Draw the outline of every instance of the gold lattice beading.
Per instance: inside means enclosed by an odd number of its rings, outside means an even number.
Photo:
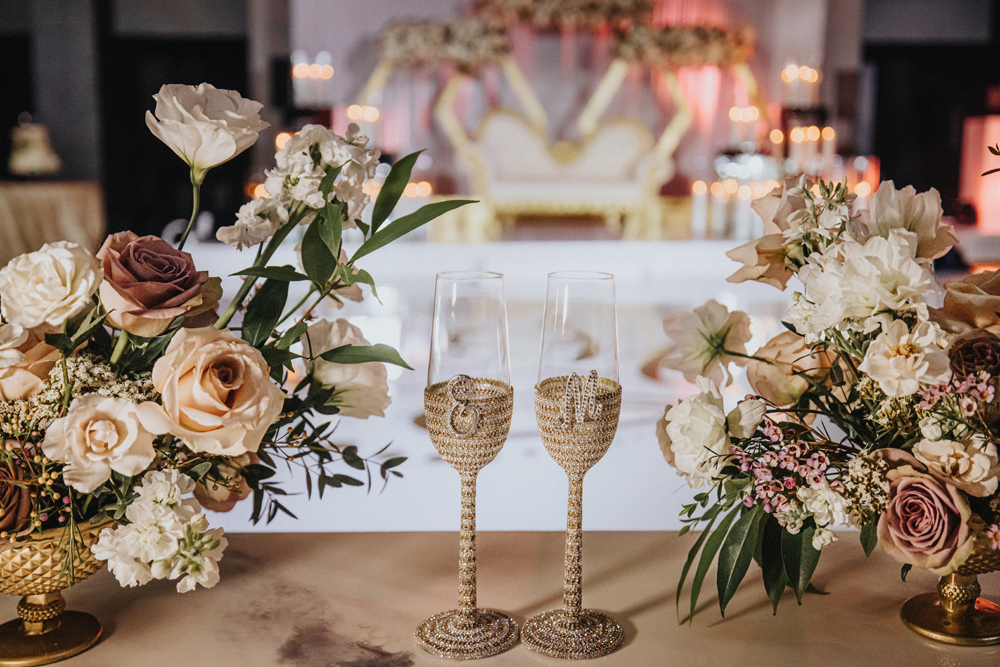
[[[970,529],[975,538],[972,554],[954,574],[941,577],[936,592],[914,596],[905,602],[900,613],[902,619],[909,628],[922,635],[940,642],[949,644],[979,646],[1000,644],[1000,606],[979,596],[981,589],[977,579],[977,575],[1000,570],[1000,551],[992,548],[986,525],[978,515],[973,515],[970,521]]]
[[[614,619],[598,612],[582,609],[582,500],[583,480],[586,472],[604,456],[615,436],[619,419],[622,393],[618,383],[592,372],[585,381],[575,374],[543,380],[535,389],[536,416],[542,440],[551,457],[566,471],[569,481],[563,608],[542,613],[529,620],[524,627],[521,640],[532,650],[553,657],[575,659],[595,658],[614,652],[623,642],[623,630]]]
[[[16,607],[19,619],[0,625],[0,667],[50,664],[77,654],[92,646],[101,636],[101,625],[93,616],[81,612],[65,611],[66,603],[60,591],[91,576],[102,567],[103,562],[94,557],[90,548],[97,540],[101,529],[114,524],[110,519],[94,525],[87,524],[77,527],[74,540],[70,541],[68,529],[53,528],[34,535],[0,552],[0,593],[23,596]],[[71,577],[67,567],[71,543],[73,568]]]
[[[423,649],[439,657],[463,660],[487,657],[509,649],[518,639],[518,626],[511,618],[495,610],[476,608],[476,535],[475,512],[476,477],[479,471],[496,457],[507,439],[513,410],[513,390],[508,384],[493,380],[457,375],[447,382],[434,384],[425,390],[425,415],[429,434],[436,449],[443,459],[459,472],[462,482],[462,500],[459,572],[459,609],[441,613],[427,619],[416,629],[415,640]]]

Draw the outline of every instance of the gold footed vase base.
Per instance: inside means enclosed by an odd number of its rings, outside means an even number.
[[[427,652],[438,657],[459,660],[480,659],[498,654],[511,648],[518,641],[519,631],[517,623],[510,617],[496,610],[476,608],[471,614],[462,610],[447,611],[428,618],[419,625],[415,633],[416,643]]]
[[[905,625],[916,633],[942,643],[966,646],[984,646],[1000,644],[1000,606],[986,599],[977,597],[981,590],[975,575],[949,575],[941,579],[938,585],[938,593],[929,593],[915,596],[905,601],[899,614]]]
[[[522,641],[530,650],[552,657],[566,659],[589,659],[601,657],[612,653],[622,645],[624,637],[621,626],[609,616],[592,610],[583,610],[577,615],[571,615],[560,609],[541,613],[526,622],[522,632]]]
[[[54,663],[76,655],[93,646],[102,636],[102,627],[98,620],[90,614],[76,611],[63,611],[65,603],[60,593],[51,593],[25,596],[18,604],[19,619],[0,624],[0,667],[26,667]]]

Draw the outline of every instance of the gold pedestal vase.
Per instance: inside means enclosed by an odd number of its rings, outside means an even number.
[[[71,541],[65,528],[54,528],[29,536],[23,541],[0,552],[0,593],[23,596],[17,606],[18,619],[0,625],[0,667],[24,667],[54,663],[78,654],[93,646],[101,638],[102,628],[98,620],[90,614],[65,610],[66,603],[60,591],[96,573],[104,564],[91,553],[90,547],[97,541],[100,530],[113,523],[105,521],[98,524],[78,526],[75,540]],[[68,567],[70,543],[74,548],[72,574]]]
[[[938,584],[936,593],[926,593],[912,597],[903,604],[900,614],[905,625],[918,634],[942,643],[966,646],[983,646],[1000,644],[1000,605],[979,596],[981,588],[977,580],[977,575],[1000,570],[1000,551],[993,549],[986,534],[987,527],[977,516],[972,527],[975,534],[973,553],[965,563],[953,574],[942,577]]]

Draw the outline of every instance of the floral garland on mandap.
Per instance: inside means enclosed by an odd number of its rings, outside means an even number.
[[[727,253],[744,264],[729,281],[758,280],[783,290],[794,275],[800,281],[783,331],[751,355],[745,347],[751,337],[749,316],[712,301],[690,313],[673,314],[663,324],[673,342],[662,363],[697,383],[698,393],[667,409],[656,430],[665,458],[693,488],[710,487],[682,509],[683,533],[700,524],[703,528],[682,569],[677,600],[696,560],[691,593],[691,616],[709,565],[718,557],[718,591],[722,613],[755,558],[760,564],[766,590],[775,609],[786,586],[792,587],[801,603],[824,546],[838,539],[833,526],[860,526],[860,541],[867,556],[878,546],[903,565],[903,578],[912,566],[943,576],[996,560],[1000,546],[997,439],[1000,434],[1000,408],[996,397],[1000,360],[1000,271],[981,273],[946,283],[942,308],[932,307],[927,299],[942,296],[930,263],[957,243],[951,227],[943,223],[939,194],[883,182],[865,209],[852,216],[853,195],[843,185],[803,180],[783,185],[753,205],[765,222],[765,236]],[[744,366],[754,392],[726,415],[719,386],[731,382],[730,365]]]
[[[380,53],[383,60],[399,67],[418,69],[429,67],[453,66],[459,71],[466,74],[475,72],[486,66],[498,64],[510,51],[505,29],[498,22],[475,17],[453,19],[447,22],[421,21],[393,22],[386,26],[377,38]]]
[[[651,0],[480,0],[474,4],[474,10],[480,15],[492,18],[507,26],[523,23],[540,30],[546,30],[567,27],[593,29],[604,26],[631,25],[648,21],[652,16],[654,4]]]
[[[329,469],[341,463],[370,475],[374,465],[386,481],[406,457],[376,461],[330,441],[330,424],[316,415],[381,416],[389,401],[384,362],[407,366],[392,347],[369,344],[359,329],[342,319],[331,322],[312,317],[320,303],[360,297],[359,283],[375,285],[356,261],[462,202],[435,203],[384,225],[406,185],[417,154],[404,157],[384,175],[378,156],[353,124],[344,138],[321,126],[306,126],[279,151],[265,186],[269,196],[244,204],[234,225],[220,229],[217,238],[238,248],[256,246],[256,256],[228,307],[219,315],[221,280],[197,269],[183,246],[197,214],[200,187],[208,171],[250,147],[267,124],[259,119],[261,104],[209,85],[162,87],[146,120],[150,130],[189,165],[195,205],[188,228],[176,249],[161,238],[124,232],[111,235],[95,257],[74,243],[56,242],[16,258],[0,271],[0,434],[0,551],[15,548],[42,531],[57,529],[66,554],[64,574],[71,582],[84,527],[113,519],[91,550],[125,586],[143,585],[154,578],[177,580],[180,592],[216,585],[225,541],[221,529],[209,529],[203,509],[226,511],[252,495],[254,522],[292,513],[280,502],[285,491],[271,479],[280,463],[304,471],[307,493],[365,482]],[[302,270],[267,264],[283,240],[298,226],[305,226],[301,247]],[[386,176],[368,226],[359,219],[368,202],[362,186],[377,174]],[[342,229],[359,227],[366,239],[349,260],[341,245]],[[286,309],[289,284],[308,282],[306,298]],[[239,328],[229,325],[246,304]]]
[[[683,67],[697,67],[709,66],[724,67],[746,63],[753,54],[754,41],[752,32],[746,28],[735,31],[720,27],[700,26],[668,26],[660,28],[641,25],[617,34],[613,50],[615,56],[630,62],[636,62],[653,69],[668,70]]]

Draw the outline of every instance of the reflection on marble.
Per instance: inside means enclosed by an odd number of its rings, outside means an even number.
[[[479,478],[478,527],[482,530],[557,530],[565,527],[566,477],[544,452],[537,431],[532,396],[536,380],[546,273],[558,270],[586,269],[610,272],[616,275],[623,406],[617,438],[605,458],[587,476],[584,516],[585,530],[679,529],[678,510],[694,494],[663,460],[655,438],[655,424],[666,404],[691,393],[694,388],[677,373],[665,371],[658,382],[642,374],[641,368],[667,344],[661,321],[668,312],[696,307],[711,298],[752,314],[756,339],[751,348],[778,332],[790,298],[771,287],[755,283],[732,285],[724,280],[737,266],[723,255],[733,241],[663,242],[533,241],[474,245],[397,242],[358,262],[376,278],[380,301],[367,295],[364,302],[322,312],[323,317],[346,317],[362,328],[371,341],[395,345],[415,371],[390,367],[390,392],[394,400],[383,419],[342,419],[337,429],[338,442],[358,445],[363,455],[393,443],[388,453],[411,457],[401,469],[406,478],[392,480],[385,492],[367,494],[358,488],[328,489],[322,502],[294,496],[287,504],[300,520],[278,517],[268,529],[298,531],[449,530],[458,524],[459,477],[437,456],[425,431],[413,422],[423,412],[422,393],[426,378],[435,273],[447,270],[489,270],[505,273],[515,408],[510,437],[502,452]],[[209,268],[214,275],[227,275],[247,266],[249,258],[219,244],[191,246],[197,266]],[[234,530],[250,530],[248,502],[229,515],[213,517],[213,523]],[[740,372],[735,383],[723,393],[733,405],[750,390]],[[274,262],[295,264],[294,252],[283,247]]]
[[[234,534],[221,566],[222,582],[212,589],[177,595],[172,582],[154,582],[142,588],[122,589],[105,570],[65,592],[69,608],[94,613],[104,624],[108,635],[95,648],[63,663],[68,667],[163,667],[175,665],[240,667],[394,667],[456,664],[427,655],[413,643],[413,631],[424,617],[455,605],[458,537],[456,533],[294,534]],[[859,665],[993,667],[1000,661],[1000,647],[973,648],[940,646],[907,630],[899,619],[899,606],[908,596],[933,590],[937,577],[915,570],[902,583],[898,565],[879,550],[867,559],[852,537],[826,547],[813,582],[829,596],[806,595],[800,607],[787,591],[775,617],[763,588],[759,569],[754,563],[722,619],[718,610],[714,569],[709,571],[696,618],[682,625],[674,603],[677,577],[696,534],[678,538],[675,532],[589,532],[584,537],[584,605],[615,617],[625,629],[625,646],[598,662],[609,667],[823,665]],[[518,623],[561,602],[564,536],[561,532],[483,532],[478,539],[479,604],[510,613]],[[507,652],[475,663],[487,666],[565,666],[567,662],[535,654],[519,643]],[[984,596],[1000,601],[1000,576],[981,576]],[[0,596],[0,619],[14,618],[16,598]]]

